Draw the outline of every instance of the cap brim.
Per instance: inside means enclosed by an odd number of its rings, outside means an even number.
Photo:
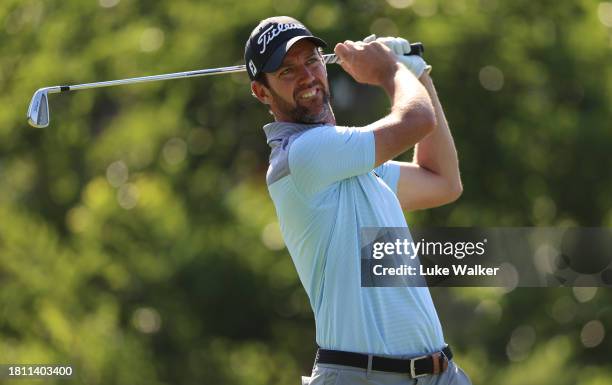
[[[321,47],[327,47],[327,43],[321,39],[314,36],[297,36],[288,40],[277,48],[270,57],[267,62],[262,69],[262,72],[274,72],[280,67],[285,56],[292,46],[299,41],[306,39],[312,41],[316,46]]]

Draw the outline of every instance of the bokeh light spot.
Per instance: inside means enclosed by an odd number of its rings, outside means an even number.
[[[261,239],[263,243],[268,249],[273,250],[279,250],[284,249],[285,245],[280,228],[278,222],[271,222],[264,227],[261,234]]]
[[[499,68],[492,66],[484,66],[479,72],[479,79],[481,84],[484,89],[491,91],[500,91],[503,87],[504,81],[504,77],[503,73]]]
[[[293,14],[297,11],[300,6],[301,2],[300,0],[277,0],[273,2],[272,1],[272,5],[276,11],[280,14]]]
[[[163,46],[165,36],[163,31],[158,28],[149,28],[144,30],[141,36],[140,41],[140,49],[144,52],[153,52],[157,50]]]
[[[592,348],[598,346],[603,340],[605,336],[605,329],[602,323],[598,320],[591,320],[585,324],[581,331],[580,338],[583,345],[588,348]]]
[[[409,7],[414,4],[414,0],[387,0],[387,3],[392,7],[398,9],[403,9]]]
[[[111,186],[115,187],[119,187],[128,181],[129,173],[128,168],[123,161],[115,161],[108,166],[106,172],[106,176],[108,181]]]
[[[158,312],[153,308],[148,307],[144,308],[140,308],[135,311],[132,318],[132,322],[135,328],[141,332],[148,334],[155,333],[159,331],[161,327],[161,318]]]
[[[490,319],[494,322],[498,322],[500,320],[502,313],[502,309],[500,304],[493,300],[487,299],[482,301],[476,306],[475,311],[476,314],[483,315]]]
[[[573,287],[572,291],[574,295],[577,300],[578,301],[582,303],[587,302],[594,298],[597,292],[597,287]]]
[[[380,37],[387,36],[398,36],[399,32],[397,25],[389,18],[379,18],[374,20],[370,26],[370,32]]]
[[[500,276],[503,287],[504,292],[507,293],[513,291],[518,285],[520,277],[518,271],[514,265],[508,262],[499,264],[501,274]]]
[[[512,361],[521,361],[527,358],[531,349],[535,342],[536,338],[536,333],[534,327],[527,325],[522,325],[515,329],[512,334],[506,349],[507,356]]]
[[[182,162],[186,157],[187,149],[187,145],[183,139],[179,138],[172,138],[166,142],[164,146],[162,151],[164,159],[169,165],[176,165]]]
[[[121,1],[119,0],[99,0],[99,3],[101,7],[106,8],[111,8],[116,6]]]
[[[70,209],[66,215],[66,222],[69,229],[74,233],[80,233],[84,232],[87,228],[92,219],[91,214],[87,208],[81,206]]]
[[[94,210],[99,210],[112,201],[112,193],[106,181],[102,177],[98,177],[88,183],[83,193],[83,200],[88,207]]]
[[[310,10],[307,16],[307,23],[315,29],[327,29],[331,27],[337,21],[339,14],[339,10],[335,5],[323,4],[317,4]]]
[[[137,205],[139,197],[139,193],[137,187],[134,185],[129,183],[121,186],[117,192],[117,201],[120,206],[125,209],[129,210],[133,208]]]
[[[608,27],[612,27],[612,2],[602,2],[598,5],[598,9],[597,11],[599,20],[603,25]]]
[[[440,4],[441,10],[445,13],[449,15],[457,15],[462,14],[468,11],[468,5],[465,0],[452,0],[454,1],[445,2],[442,4]]]
[[[576,314],[577,310],[576,303],[569,297],[565,296],[556,300],[552,306],[550,311],[551,315],[558,323],[562,324],[570,322],[574,318]]]
[[[436,0],[417,0],[414,5],[413,9],[416,14],[421,17],[429,17],[434,16],[437,12],[438,8],[438,4]]]

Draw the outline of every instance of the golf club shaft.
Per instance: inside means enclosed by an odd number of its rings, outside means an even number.
[[[196,77],[232,73],[246,72],[246,65],[237,65],[235,66],[224,67],[209,69],[197,70],[173,73],[131,78],[99,82],[74,85],[53,86],[48,88],[48,93],[55,93],[80,90],[94,88],[108,87],[112,86],[157,81]],[[411,44],[411,55],[421,55],[423,51],[423,45],[420,43]],[[324,54],[323,59],[326,64],[336,63],[338,59],[335,54]]]
[[[196,77],[229,73],[246,72],[246,65],[237,65],[235,66],[199,70],[132,78],[74,85],[67,85],[46,87],[38,89],[34,94],[30,102],[27,113],[28,123],[34,127],[48,127],[50,119],[48,101],[48,94],[79,90],[114,86],[119,85],[149,82],[165,80]],[[407,55],[417,55],[421,56],[424,51],[424,46],[420,43],[415,43],[411,45],[411,52]],[[334,54],[327,54],[322,56],[325,64],[338,63],[340,59]]]

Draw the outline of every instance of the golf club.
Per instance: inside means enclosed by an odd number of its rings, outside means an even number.
[[[48,103],[48,95],[63,92],[120,85],[184,78],[242,72],[246,71],[246,65],[237,65],[226,67],[189,71],[157,75],[148,76],[82,84],[45,87],[37,90],[32,97],[27,114],[28,122],[31,126],[39,128],[48,127],[50,120],[50,115]],[[412,43],[410,55],[421,55],[424,51],[424,46],[420,43]],[[338,63],[338,59],[335,54],[325,54],[323,58],[326,64]]]

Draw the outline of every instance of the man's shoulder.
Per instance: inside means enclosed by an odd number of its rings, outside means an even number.
[[[268,143],[271,147],[271,151],[269,159],[269,165],[266,179],[268,186],[290,174],[289,163],[289,153],[292,146],[297,140],[304,136],[316,135],[321,130],[328,129],[329,126],[322,125],[318,126],[314,125],[300,125],[289,123],[273,123],[275,126],[268,125],[263,128],[267,128],[266,133],[268,137]]]

